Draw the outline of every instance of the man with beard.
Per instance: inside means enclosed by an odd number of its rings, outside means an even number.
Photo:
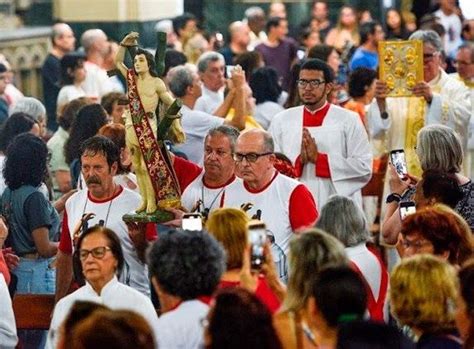
[[[150,291],[147,267],[139,258],[139,253],[129,235],[129,231],[126,224],[122,219],[123,215],[132,211],[141,203],[141,197],[136,193],[115,183],[113,178],[117,171],[119,158],[119,149],[111,140],[103,136],[94,136],[83,143],[81,147],[81,170],[88,190],[80,190],[68,199],[65,206],[61,235],[57,258],[56,293],[56,300],[60,299],[66,295],[70,287],[73,276],[73,257],[74,247],[73,243],[78,237],[77,231],[86,230],[83,217],[88,216],[87,226],[91,227],[98,224],[113,230],[121,241],[125,261],[122,273],[119,277],[120,282],[128,285],[149,296]]]
[[[302,65],[298,82],[299,95],[304,105],[288,109],[277,114],[272,121],[269,130],[273,137],[275,144],[275,151],[284,153],[293,163],[302,183],[306,184],[316,200],[319,207],[323,207],[330,195],[336,194],[351,197],[361,206],[361,188],[370,180],[372,169],[372,155],[366,131],[359,117],[355,113],[328,103],[327,98],[333,87],[333,74],[331,68],[324,62],[318,59],[309,59]]]
[[[222,125],[210,130],[205,138],[204,151],[204,171],[198,176],[194,180],[183,192],[181,200],[184,208],[189,211],[197,211],[206,216],[212,211],[223,206],[226,194],[226,190],[230,190],[242,180],[234,175],[235,163],[233,158],[236,142],[239,135],[239,131],[231,126]]]

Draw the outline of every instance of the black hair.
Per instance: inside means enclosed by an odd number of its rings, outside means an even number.
[[[323,44],[318,44],[309,49],[308,55],[308,59],[319,59],[327,63],[329,55],[335,50],[336,50],[334,46]]]
[[[282,89],[278,81],[278,73],[274,68],[270,67],[261,67],[254,71],[250,78],[249,85],[252,90],[253,95],[256,100],[256,104],[260,104],[268,101],[277,102],[279,97],[282,93]]]
[[[210,235],[204,231],[193,231],[174,230],[161,237],[154,243],[148,255],[148,263],[151,276],[156,279],[161,289],[168,294],[179,297],[183,300],[195,299],[199,296],[208,296],[213,294],[226,267],[225,262],[225,254],[220,244]]]
[[[115,103],[121,103],[128,104],[128,100],[127,96],[123,93],[119,92],[110,92],[101,97],[101,104],[102,106],[109,115],[111,115]]]
[[[18,112],[11,115],[5,122],[2,126],[0,133],[0,151],[5,153],[9,145],[15,136],[22,133],[31,131],[36,122],[29,114]]]
[[[110,168],[114,163],[119,163],[120,155],[120,150],[118,147],[111,139],[101,135],[97,135],[87,139],[81,144],[80,151],[80,156],[86,154],[91,156],[95,156],[97,154],[101,154],[105,156]]]
[[[370,22],[363,23],[359,28],[360,41],[362,45],[363,44],[367,42],[368,38],[369,35],[373,35],[375,33],[376,27],[381,24],[374,21],[370,21]]]
[[[7,72],[8,70],[6,66],[2,63],[0,63],[0,74],[3,73]]]
[[[98,130],[107,123],[107,115],[103,107],[99,104],[91,104],[83,107],[79,110],[75,119],[72,124],[69,137],[64,147],[65,159],[69,165],[74,160],[80,158],[80,148],[83,141],[97,134]]]
[[[277,27],[280,25],[281,21],[285,20],[284,18],[278,17],[271,17],[267,20],[265,28],[266,29],[266,33],[269,33],[272,28]]]
[[[308,59],[303,62],[303,63],[301,67],[300,72],[303,70],[312,70],[321,71],[323,72],[324,80],[327,82],[325,83],[329,83],[333,82],[334,78],[334,73],[327,63],[319,59]]]
[[[47,174],[47,166],[48,150],[44,141],[40,138],[30,133],[22,133],[15,137],[7,149],[5,166],[3,170],[3,176],[8,187],[12,190],[17,189],[24,185],[29,185],[37,188],[44,180]]]
[[[463,192],[459,185],[456,177],[454,174],[446,173],[434,170],[428,170],[423,173],[421,184],[422,184],[423,195],[426,199],[435,198],[437,202],[440,202],[452,208],[455,208],[457,204],[463,197]]]
[[[154,77],[158,77],[156,70],[155,60],[153,54],[146,50],[142,48],[138,48],[136,51],[135,57],[139,55],[144,55],[146,59],[149,70],[150,75]]]
[[[183,53],[174,49],[166,49],[165,54],[165,67],[163,75],[165,77],[170,69],[176,66],[183,65],[187,63],[187,58],[185,54]]]
[[[63,56],[60,62],[61,71],[61,75],[60,82],[61,86],[70,85],[74,83],[74,71],[78,68],[83,67],[85,59],[85,55],[78,53],[68,53]]]
[[[180,36],[179,31],[180,30],[184,28],[188,22],[192,20],[197,22],[197,19],[193,14],[186,12],[181,15],[176,17],[172,20],[173,29],[176,34],[176,35]]]
[[[367,307],[367,295],[365,285],[359,274],[347,266],[336,266],[324,269],[319,273],[314,284],[312,293],[319,311],[322,315],[329,327],[336,327],[342,323],[363,318]]]
[[[360,67],[353,70],[350,74],[348,84],[348,91],[349,95],[353,98],[362,97],[366,94],[368,86],[369,88],[375,79],[376,79],[377,75],[376,71],[372,69],[364,67]]]

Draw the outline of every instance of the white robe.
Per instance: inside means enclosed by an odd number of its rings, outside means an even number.
[[[317,177],[315,173],[315,164],[309,163],[304,166],[300,181],[306,185],[314,196],[318,207],[322,208],[330,196],[336,194],[350,197],[362,207],[361,188],[371,179],[372,169],[372,154],[366,131],[359,116],[355,113],[334,105],[331,105],[320,127],[307,127],[316,142],[319,152],[327,153],[331,178],[325,178]],[[275,144],[275,151],[281,152],[290,158],[293,164],[300,155],[302,138],[303,122],[303,105],[285,110],[275,116],[271,123],[269,130],[273,137]]]
[[[0,349],[6,349],[15,348],[18,341],[15,320],[10,296],[6,282],[2,273],[0,273]]]

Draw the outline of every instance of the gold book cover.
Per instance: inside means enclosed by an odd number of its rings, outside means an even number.
[[[412,96],[412,88],[419,82],[423,80],[423,44],[421,40],[408,40],[406,41],[383,41],[379,42],[378,50],[379,56],[379,78],[387,83],[389,90],[388,97],[408,97]]]

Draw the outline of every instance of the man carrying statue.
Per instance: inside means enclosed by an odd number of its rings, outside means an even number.
[[[179,122],[179,106],[167,90],[165,84],[157,75],[153,55],[147,51],[137,47],[138,32],[130,32],[122,41],[115,59],[116,67],[126,79],[128,88],[129,110],[125,114],[126,140],[132,154],[132,161],[137,177],[142,203],[136,212],[141,214],[144,210],[148,216],[154,213],[159,209],[180,207],[180,190],[169,154],[163,142],[165,137],[176,143],[184,142],[185,136]],[[133,68],[129,69],[124,63],[126,49],[134,53],[133,60]],[[164,104],[165,115],[159,120],[158,111],[160,102]]]

